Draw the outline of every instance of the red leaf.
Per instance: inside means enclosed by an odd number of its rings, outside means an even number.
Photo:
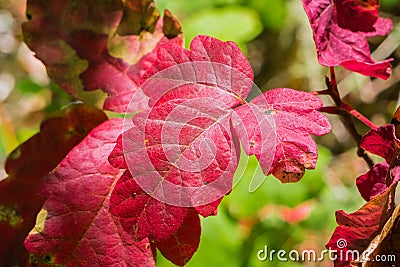
[[[183,207],[194,207],[204,216],[213,215],[222,197],[231,191],[233,175],[237,165],[237,154],[238,148],[231,135],[230,116],[230,110],[223,106],[218,106],[216,102],[206,98],[196,98],[185,101],[181,99],[171,100],[161,105],[157,105],[147,112],[138,113],[133,119],[136,125],[124,133],[122,139],[122,145],[118,145],[110,157],[113,163],[117,161],[122,161],[121,147],[130,172],[135,180],[143,190],[160,201],[173,205]]]
[[[338,211],[336,215],[339,226],[335,230],[331,239],[325,247],[337,250],[337,254],[338,258],[335,262],[335,266],[349,266],[358,265],[360,259],[346,259],[343,255],[350,250],[354,250],[364,257],[367,256],[376,255],[376,248],[380,239],[379,235],[387,235],[387,225],[394,224],[388,220],[398,215],[392,213],[394,209],[395,192],[400,176],[400,166],[399,141],[395,135],[395,127],[392,123],[370,131],[364,136],[361,142],[361,147],[372,153],[379,155],[385,158],[387,162],[379,163],[375,165],[365,174],[357,178],[357,185],[361,194],[369,202],[353,214],[347,214],[342,211]],[[353,265],[350,265],[351,260],[354,260]],[[370,265],[366,263],[366,266],[374,266],[374,264]],[[386,241],[393,238],[389,237]]]
[[[373,0],[368,1],[350,0],[309,0],[302,0],[304,8],[306,12],[312,28],[315,42],[317,49],[319,63],[325,66],[336,66],[341,65],[346,68],[364,75],[377,77],[383,79],[387,79],[391,73],[391,67],[390,63],[391,59],[379,62],[375,62],[371,57],[368,43],[366,38],[378,35],[386,35],[392,28],[391,20],[378,17],[378,11],[379,5]]]
[[[104,104],[105,109],[121,112],[125,112],[131,100],[135,103],[130,106],[135,111],[147,108],[147,98],[139,91],[137,82],[146,68],[150,66],[155,58],[154,50],[161,44],[168,43],[182,43],[181,37],[177,37],[170,40],[164,36],[162,21],[156,24],[158,18],[151,22],[155,26],[154,34],[149,32],[141,31],[139,35],[122,37],[116,34],[117,27],[124,11],[123,25],[132,18],[133,13],[129,12],[131,5],[142,1],[126,1],[124,6],[120,0],[114,0],[105,2],[91,1],[81,1],[73,2],[57,0],[53,1],[30,0],[26,9],[31,20],[23,24],[24,40],[42,62],[46,65],[49,76],[65,91],[77,97],[82,95],[81,90],[90,90],[101,89],[109,95]],[[130,27],[139,27],[137,30],[143,30],[143,24],[135,25],[131,24]],[[152,17],[141,18],[146,21]],[[146,8],[140,12],[146,12]],[[139,19],[138,23],[143,20]]]
[[[326,117],[316,110],[323,106],[321,100],[312,94],[298,91],[286,88],[278,88],[267,92],[255,98],[251,102],[236,109],[233,119],[236,132],[240,139],[245,151],[249,155],[254,155],[259,159],[262,169],[266,175],[271,173],[276,177],[283,182],[297,182],[303,175],[305,169],[310,169],[315,168],[318,153],[316,144],[309,135],[322,135],[330,132],[330,125]]]
[[[383,21],[386,19],[379,18],[379,0],[369,0],[365,1],[355,0],[333,0],[336,7],[337,15],[338,25],[343,28],[348,29],[354,32],[360,31],[363,32],[375,32],[377,20]]]
[[[163,255],[165,257],[175,264],[181,266],[185,265],[191,258],[196,251],[198,247],[200,240],[201,229],[199,215],[192,209],[190,209],[187,214],[182,224],[176,233],[175,233],[170,237],[162,241],[156,241],[155,244],[160,251]]]
[[[380,127],[376,129],[372,129],[363,136],[360,146],[367,151],[382,157],[389,163],[393,160],[398,152],[396,152],[396,146],[400,148],[400,140],[396,138],[395,127],[393,124],[389,124]]]
[[[252,70],[247,60],[234,43],[230,42],[225,43],[207,36],[198,36],[192,42],[190,52],[175,44],[162,45],[157,51],[157,59],[145,76],[147,80],[142,86],[144,93],[149,96],[152,109],[135,115],[133,119],[135,126],[124,134],[125,137],[110,156],[111,162],[121,168],[128,166],[133,177],[143,190],[160,201],[176,206],[193,207],[205,217],[214,214],[222,197],[231,191],[232,178],[237,164],[237,147],[231,136],[230,113],[232,107],[241,103],[252,87]]]
[[[371,169],[366,173],[362,175],[357,178],[356,183],[358,189],[362,196],[366,201],[370,201],[372,198],[381,193],[387,188],[386,183],[386,174],[388,173],[389,167],[388,163],[382,162],[384,163],[379,163],[374,165],[372,169]]]
[[[250,91],[253,84],[253,73],[250,65],[244,54],[240,50],[234,42],[223,42],[212,37],[199,35],[193,39],[190,46],[190,51],[172,43],[162,45],[157,51],[157,59],[152,66],[143,77],[142,82],[149,82],[142,85],[143,91],[150,99],[150,107],[157,103],[161,104],[169,100],[179,98],[193,98],[208,97],[224,103],[229,107],[233,107],[243,102]],[[165,83],[160,87],[160,79]],[[186,88],[190,85],[191,89]],[[154,76],[149,80],[150,76]]]
[[[380,267],[384,265],[395,266],[398,261],[400,254],[398,248],[400,244],[399,241],[400,240],[399,215],[400,206],[397,206],[392,215],[386,223],[383,228],[381,232],[373,239],[369,245],[360,256],[360,260],[353,263],[353,267],[356,263],[358,265],[362,264],[363,267]],[[382,262],[383,258],[386,261]]]
[[[132,235],[135,240],[139,241],[146,238],[162,240],[170,237],[172,234],[177,232],[183,221],[187,213],[188,208],[172,206],[161,202],[145,193],[135,181],[127,170],[119,180],[111,196],[110,210],[114,215],[120,217],[121,223],[125,230]]]
[[[395,204],[395,193],[398,182],[400,179],[400,160],[397,159],[392,162],[389,170],[385,174],[381,170],[375,173],[384,176],[375,178],[378,183],[384,179],[386,188],[386,180],[391,181],[391,185],[383,190],[379,187],[380,194],[374,197],[367,203],[357,211],[351,214],[347,214],[342,211],[337,211],[336,218],[339,225],[335,230],[329,242],[326,247],[337,251],[338,258],[335,262],[335,266],[350,266],[350,261],[355,259],[347,258],[339,255],[345,255],[350,250],[357,250],[360,255],[368,246],[375,236],[379,234],[393,213]],[[369,172],[373,172],[380,168],[384,169],[386,164],[384,163],[380,166],[376,166]],[[365,194],[370,194],[370,192],[362,192]]]
[[[68,154],[42,186],[39,191],[46,199],[44,206],[38,217],[37,223],[25,241],[25,246],[34,256],[34,261],[49,264],[60,264],[64,266],[155,266],[152,250],[149,241],[145,239],[140,242],[136,242],[122,228],[118,218],[113,217],[109,211],[109,200],[111,192],[117,180],[123,172],[111,166],[107,161],[107,157],[115,145],[115,141],[122,130],[122,119],[113,119],[102,124],[90,132],[86,138]]]
[[[117,142],[113,150],[110,154],[108,158],[110,164],[115,167],[121,169],[128,169],[128,166],[125,160],[122,141],[122,135],[120,135],[117,140]]]
[[[342,211],[336,211],[336,220],[339,225],[335,230],[330,240],[326,246],[329,249],[336,250],[337,259],[335,262],[335,267],[342,266],[346,266],[350,267],[350,261],[354,260],[357,258],[352,259],[351,256],[344,256],[347,255],[353,255],[348,250],[357,250],[361,256],[361,254],[375,236],[381,231],[384,224],[390,217],[394,209],[394,193],[397,183],[394,183],[381,194],[373,198],[356,212],[349,214]]]
[[[96,126],[107,119],[105,114],[101,111],[93,107],[79,104],[81,105],[70,105],[61,113],[57,116],[49,119],[42,123],[40,128],[40,132],[32,137],[11,153],[6,162],[5,168],[9,176],[0,182],[0,213],[4,216],[0,223],[0,231],[2,235],[0,247],[0,266],[25,266],[28,259],[28,254],[23,246],[23,242],[26,236],[35,224],[35,219],[44,201],[37,193],[37,188],[42,181],[43,177],[49,173],[64,157],[72,148],[76,145]]]

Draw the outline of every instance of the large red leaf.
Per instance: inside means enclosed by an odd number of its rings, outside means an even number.
[[[326,66],[336,66],[340,65],[352,71],[358,72],[364,75],[387,79],[391,73],[390,59],[376,63],[371,57],[368,42],[365,38],[378,35],[385,35],[392,29],[392,22],[388,19],[378,17],[379,1],[374,0],[370,1],[348,0],[302,0],[304,8],[306,12],[312,28],[315,42],[317,49],[319,63]]]
[[[105,122],[90,132],[86,138],[68,154],[40,188],[40,193],[47,199],[38,217],[36,225],[25,240],[25,246],[33,255],[33,260],[45,264],[58,264],[66,266],[155,266],[152,248],[147,238],[138,243],[127,233],[123,230],[118,218],[112,216],[109,210],[109,199],[114,186],[118,179],[122,175],[122,171],[111,166],[107,158],[122,130],[122,119],[114,119]]]
[[[76,145],[96,126],[107,119],[106,115],[102,111],[90,106],[80,104],[78,105],[71,105],[58,115],[43,122],[40,128],[40,132],[28,140],[15,150],[11,154],[7,160],[5,168],[9,176],[0,182],[0,212],[2,215],[0,222],[1,241],[0,248],[0,266],[25,266],[28,257],[28,253],[23,246],[23,242],[26,236],[35,224],[35,219],[44,201],[37,193],[38,186],[42,181],[43,177],[49,173],[64,157],[72,148]]]
[[[221,41],[207,36],[198,36],[192,42],[190,51],[172,43],[161,46],[157,51],[157,60],[144,76],[142,87],[145,94],[149,96],[151,110],[135,115],[133,119],[135,126],[130,130],[125,132],[124,137],[110,158],[115,166],[122,168],[128,167],[134,179],[144,191],[162,202],[177,206],[190,207],[194,206],[203,216],[213,215],[222,197],[231,190],[232,179],[237,163],[237,148],[231,135],[230,116],[231,108],[243,102],[252,87],[252,70],[247,60],[234,43]]]
[[[215,101],[205,98],[196,98],[185,101],[181,99],[171,100],[161,105],[157,105],[147,112],[138,113],[133,119],[135,125],[123,134],[121,141],[110,156],[112,163],[119,167],[125,167],[126,162],[129,170],[136,182],[143,190],[160,201],[173,205],[183,207],[194,207],[204,216],[213,215],[222,197],[231,191],[233,175],[237,165],[238,148],[231,135],[230,114],[230,109],[224,106],[218,106]]]
[[[317,146],[310,135],[323,135],[330,131],[330,125],[326,117],[316,110],[322,107],[322,101],[312,94],[298,91],[286,88],[277,88],[279,89],[270,90],[254,99],[249,103],[235,109],[235,113],[233,117],[233,123],[236,131],[247,154],[256,156],[259,160],[265,174],[271,173],[276,177],[283,182],[296,182],[303,176],[305,169],[314,169],[318,155]]]
[[[50,1],[36,0],[28,0],[27,11],[29,21],[23,24],[24,40],[42,62],[46,65],[49,76],[65,91],[79,98],[81,89],[88,90],[101,89],[109,95],[104,104],[104,108],[119,112],[125,112],[129,103],[133,99],[136,105],[131,104],[131,108],[139,110],[147,107],[147,98],[139,92],[137,83],[146,68],[150,66],[155,58],[154,50],[161,44],[170,42],[181,44],[183,40],[170,32],[180,32],[174,27],[165,30],[171,40],[164,36],[162,21],[152,13],[148,14],[148,9],[144,8],[131,13],[133,5],[153,5],[152,1],[134,0],[123,2],[119,0],[97,1],[66,1],[54,0]],[[141,25],[129,25],[136,30],[136,35],[120,36],[115,33],[122,18],[120,31],[125,34],[130,31],[123,30],[132,19]],[[138,19],[137,14],[145,16]],[[168,16],[169,22],[174,17]],[[154,31],[151,33],[145,30]]]

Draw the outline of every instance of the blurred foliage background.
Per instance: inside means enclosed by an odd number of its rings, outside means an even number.
[[[225,198],[217,216],[202,220],[203,231],[199,250],[186,266],[334,266],[329,260],[318,262],[280,262],[276,260],[263,262],[257,259],[257,252],[267,245],[269,249],[299,250],[313,249],[320,253],[329,239],[336,224],[334,214],[338,208],[352,213],[362,205],[363,201],[355,187],[355,178],[367,170],[366,164],[357,157],[353,142],[337,116],[329,116],[333,130],[328,136],[317,138],[320,149],[319,161],[316,170],[307,172],[303,179],[295,184],[281,184],[276,178],[268,177],[259,189],[251,194],[247,187],[254,176],[261,180],[262,175],[255,158],[243,155],[235,178],[236,184],[231,195]],[[246,54],[254,70],[256,83],[262,91],[278,87],[289,87],[306,91],[325,89],[324,78],[328,70],[318,64],[310,27],[299,0],[154,0],[160,10],[167,8],[182,22],[187,47],[193,37],[199,34],[207,34],[223,40],[234,40]],[[22,41],[21,24],[25,19],[25,0],[0,0],[0,179],[6,176],[2,166],[8,154],[21,143],[37,132],[41,121],[52,112],[60,109],[73,100],[50,81],[43,66]],[[370,42],[374,58],[378,60],[393,56],[393,75],[386,81],[372,79],[337,68],[337,74],[342,97],[350,104],[378,125],[388,123],[400,101],[399,85],[400,77],[400,23],[400,4],[398,0],[381,0],[381,15],[393,19],[394,29],[387,37],[372,38]],[[158,266],[172,266],[159,254]],[[368,130],[363,124],[355,122],[362,134]],[[322,98],[327,105],[332,104],[329,98]]]

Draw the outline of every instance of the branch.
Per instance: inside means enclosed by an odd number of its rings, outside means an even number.
[[[357,152],[358,156],[363,158],[370,168],[375,164],[371,159],[360,146],[362,137],[358,132],[351,117],[353,116],[361,121],[371,128],[374,129],[378,127],[374,124],[364,116],[354,109],[349,105],[343,102],[341,98],[338,90],[337,85],[335,74],[334,67],[330,67],[330,80],[326,76],[326,82],[328,95],[332,98],[336,106],[337,107],[326,107],[320,111],[325,111],[336,114],[340,117],[346,128],[359,148]]]

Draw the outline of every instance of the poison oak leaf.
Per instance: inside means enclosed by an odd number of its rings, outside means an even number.
[[[153,251],[148,239],[137,242],[127,233],[123,229],[118,218],[114,217],[109,211],[110,195],[118,179],[124,172],[111,166],[106,158],[115,145],[116,140],[122,129],[122,119],[113,119],[105,122],[92,130],[86,138],[70,152],[58,166],[47,178],[40,189],[41,195],[47,199],[38,217],[37,223],[25,241],[25,245],[29,252],[33,254],[32,258],[34,262],[50,264],[59,264],[65,266],[155,266]]]
[[[362,263],[366,267],[376,267],[383,266],[383,264],[395,266],[400,256],[399,245],[400,230],[400,226],[399,215],[400,206],[397,206],[394,211],[392,215],[388,220],[384,226],[381,232],[373,239],[369,245],[363,252],[360,257],[360,261],[355,261],[354,264],[358,264]],[[397,172],[396,176],[400,178],[400,168],[398,167],[394,170]]]
[[[331,128],[327,118],[318,111],[322,104],[321,100],[312,94],[291,89],[285,88],[278,88],[267,92],[255,98],[247,104],[236,108],[233,117],[233,124],[237,134],[240,139],[244,149],[248,155],[255,155],[259,160],[264,173],[267,175],[271,173],[282,182],[297,182],[304,174],[305,169],[310,169],[315,168],[318,152],[317,146],[310,135],[323,135],[329,132]]]
[[[363,264],[362,267],[373,267],[392,266],[396,266],[397,261],[400,257],[400,252],[398,249],[400,245],[399,242],[400,235],[399,212],[399,205],[394,212],[391,218],[388,220],[380,234],[375,237],[371,242],[367,249],[360,255],[361,261],[356,261],[351,264]],[[382,259],[385,259],[384,263]]]
[[[173,234],[177,232],[187,214],[188,208],[169,205],[159,201],[144,192],[132,177],[128,170],[119,180],[112,194],[110,205],[112,214],[119,217],[123,227],[135,240],[139,241],[146,238],[162,240],[168,238]]]
[[[371,255],[371,253],[376,253],[375,249],[377,244],[376,236],[388,230],[383,229],[385,224],[387,225],[390,218],[393,217],[395,191],[400,177],[400,164],[399,141],[395,134],[395,128],[393,124],[389,124],[369,131],[363,138],[361,142],[361,147],[370,152],[376,154],[385,158],[386,162],[375,164],[372,169],[365,174],[357,178],[357,185],[361,194],[368,202],[357,211],[351,214],[347,214],[342,211],[337,211],[336,215],[338,226],[335,230],[331,239],[325,247],[339,251],[337,255],[346,255],[347,250],[357,250],[360,254]],[[346,259],[343,257],[339,257],[335,262],[335,266],[351,266],[350,262],[355,259]],[[347,246],[343,246],[343,240],[345,240]],[[388,240],[394,240],[389,235]],[[375,266],[373,265],[364,265],[367,266]]]
[[[371,169],[366,173],[358,177],[356,181],[357,188],[362,196],[366,201],[370,201],[373,197],[381,193],[387,188],[386,183],[386,176],[389,169],[389,165],[385,162],[381,163],[378,163],[374,165],[372,169]]]
[[[400,147],[400,140],[396,137],[395,128],[394,124],[389,124],[380,127],[376,129],[371,130],[364,135],[361,142],[360,146],[367,151],[379,156],[385,159],[388,164],[395,158],[399,151],[398,150]]]
[[[250,65],[244,54],[240,50],[234,42],[224,42],[209,36],[200,35],[193,39],[189,51],[176,44],[170,43],[160,46],[157,52],[157,58],[152,66],[142,78],[142,88],[144,92],[149,98],[149,102],[150,106],[162,103],[171,99],[180,98],[193,98],[208,97],[224,103],[229,107],[233,107],[244,102],[253,85],[253,73]],[[160,85],[160,81],[164,82],[163,86]]]
[[[44,178],[64,157],[68,152],[84,138],[93,128],[107,119],[106,115],[101,111],[93,107],[86,105],[80,104],[69,106],[59,114],[43,122],[40,127],[40,132],[29,139],[12,152],[6,161],[5,168],[9,176],[0,182],[0,229],[2,242],[0,244],[0,266],[26,266],[28,258],[28,254],[26,250],[23,246],[23,242],[26,236],[35,224],[35,220],[36,216],[43,204],[44,200],[37,194],[37,188]]]
[[[82,89],[87,91],[100,89],[107,93],[108,97],[103,108],[118,112],[125,112],[131,100],[135,103],[130,106],[134,111],[147,108],[147,98],[139,91],[137,82],[144,72],[143,68],[150,67],[154,59],[154,50],[161,44],[172,42],[181,44],[182,40],[167,29],[167,33],[171,40],[164,36],[162,22],[148,10],[155,11],[152,1],[137,0],[123,1],[118,0],[106,1],[78,1],[74,2],[54,0],[50,1],[36,0],[29,0],[27,6],[27,13],[30,21],[23,23],[24,40],[46,66],[48,74],[63,90],[76,97],[81,97]],[[116,33],[117,27],[121,26],[120,30],[126,35],[126,24],[132,21],[136,23],[147,22],[139,25],[130,24],[136,35],[120,36]],[[134,5],[143,5],[144,8],[131,12]]]
[[[306,12],[312,28],[315,43],[317,48],[318,60],[321,65],[328,66],[336,66],[340,65],[352,71],[358,72],[367,76],[371,76],[383,79],[387,79],[391,73],[390,59],[378,62],[375,62],[371,57],[368,43],[366,38],[378,35],[385,35],[392,29],[392,22],[388,19],[378,17],[379,1],[375,0],[364,1],[358,0],[302,0],[303,6]]]
[[[360,147],[373,154],[380,156],[386,160],[387,162],[375,164],[371,170],[357,178],[357,186],[364,199],[368,201],[374,196],[382,192],[387,186],[387,176],[393,167],[398,165],[398,160],[400,149],[400,141],[396,136],[396,130],[394,124],[388,124],[374,129],[373,129],[366,133],[361,140]]]
[[[110,154],[108,158],[110,164],[115,167],[121,169],[127,169],[128,167],[125,160],[123,148],[122,139],[122,135],[120,135],[117,140],[117,142],[113,150]]]
[[[258,153],[262,165],[269,160],[274,160],[273,173],[286,182],[290,175],[302,176],[305,168],[314,168],[317,157],[317,148],[309,134],[321,135],[329,132],[330,126],[326,118],[317,111],[323,104],[317,97],[310,94],[289,89],[277,89],[266,93],[248,104],[244,101],[253,85],[251,68],[247,60],[234,43],[221,41],[205,36],[198,36],[192,41],[190,51],[171,43],[160,46],[157,50],[157,57],[153,64],[142,77],[141,86],[144,94],[148,96],[150,109],[133,115],[132,120],[126,122],[128,129],[120,136],[114,149],[109,158],[110,164],[121,169],[128,169],[118,182],[111,196],[111,212],[120,218],[125,230],[132,234],[136,241],[145,238],[154,239],[158,248],[173,262],[182,265],[185,259],[196,251],[197,243],[176,240],[184,238],[180,234],[190,228],[196,229],[195,225],[187,226],[185,220],[194,221],[188,217],[192,211],[205,217],[215,214],[222,197],[231,191],[233,175],[236,170],[239,152],[237,137],[258,128],[258,132],[265,131],[270,140],[260,133],[256,140],[265,143],[264,153]],[[251,107],[263,110],[262,115],[254,121],[244,113]],[[243,133],[239,130],[242,123],[248,127]],[[283,129],[275,129],[275,119]],[[244,138],[241,143],[246,146],[249,140]],[[236,114],[243,110],[244,116]],[[174,255],[178,249],[181,256]],[[234,121],[234,117],[244,121]],[[177,248],[176,243],[182,244]]]
[[[383,26],[387,23],[387,19],[381,18],[379,16],[379,0],[334,0],[334,4],[336,8],[338,25],[342,28],[351,30],[351,31],[355,32],[359,31],[368,33],[378,31],[383,31],[381,35],[385,35],[386,33]]]
[[[191,258],[196,251],[198,247],[200,240],[201,229],[200,220],[197,212],[190,208],[182,224],[176,233],[175,233],[170,237],[162,241],[155,241],[156,246],[165,257],[175,264],[181,266],[185,265]]]
[[[154,241],[155,246],[161,251],[164,256],[175,264],[183,266],[192,256],[199,246],[201,228],[198,213],[192,208],[178,207],[165,204],[153,198],[144,192],[137,184],[127,170],[119,180],[111,197],[111,212],[120,218],[121,223],[125,230],[137,240],[146,240],[147,237]]]
[[[350,266],[350,262],[357,259],[352,257],[349,251],[352,250],[357,250],[360,254],[367,248],[369,244],[376,235],[379,234],[383,226],[391,216],[394,209],[394,194],[397,182],[390,186],[383,192],[373,198],[356,212],[348,214],[341,210],[336,212],[336,219],[339,226],[337,226],[330,240],[326,246],[328,249],[335,250],[337,258],[335,261],[335,267]],[[346,253],[350,256],[346,257]]]
[[[237,166],[238,156],[238,148],[232,137],[230,121],[230,110],[224,106],[218,106],[215,101],[205,98],[186,99],[175,99],[154,107],[150,111],[139,113],[133,117],[134,126],[125,132],[120,140],[122,144],[117,145],[110,157],[112,163],[123,167],[127,163],[130,173],[143,190],[162,202],[181,207],[194,207],[203,216],[214,215],[217,207],[222,197],[231,191],[233,175]],[[120,164],[125,157],[126,163]]]

